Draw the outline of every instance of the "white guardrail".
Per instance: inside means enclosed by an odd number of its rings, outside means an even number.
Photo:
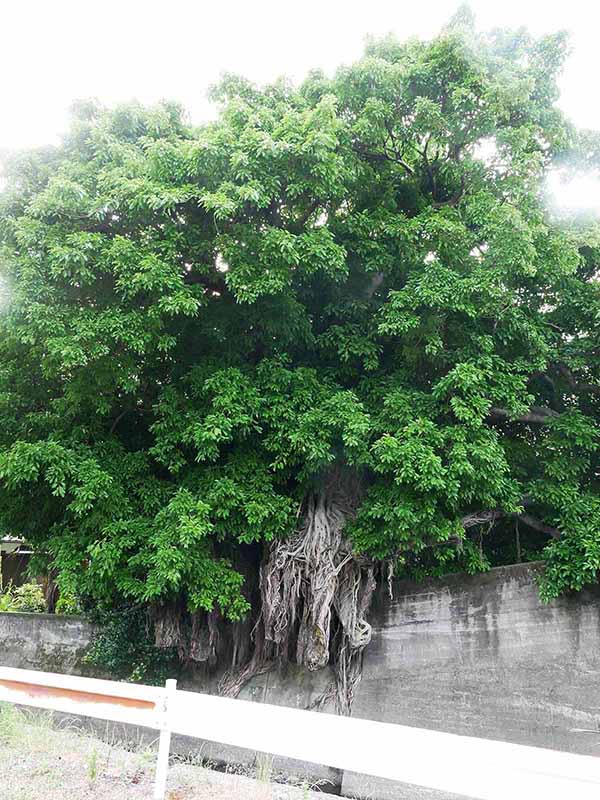
[[[154,799],[163,800],[166,786],[171,733],[178,734],[286,757],[486,800],[600,800],[600,758],[360,719],[299,710],[178,690],[175,681],[168,681],[164,688],[0,667],[0,701],[143,726],[160,732]]]

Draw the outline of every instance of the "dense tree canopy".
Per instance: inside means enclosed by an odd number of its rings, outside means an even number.
[[[477,35],[463,15],[432,42],[372,41],[361,60],[330,78],[315,71],[298,89],[282,82],[260,89],[237,77],[226,77],[213,94],[221,109],[217,121],[195,129],[175,105],[107,109],[81,102],[62,146],[14,155],[6,165],[7,184],[0,200],[1,266],[5,298],[0,317],[0,511],[3,527],[24,536],[48,557],[62,588],[106,604],[127,601],[191,614],[191,652],[215,647],[215,617],[253,621],[269,597],[278,618],[263,618],[266,640],[279,645],[295,630],[297,659],[316,667],[330,656],[313,635],[335,636],[335,620],[348,632],[347,607],[335,600],[342,580],[354,581],[354,601],[366,606],[375,562],[418,574],[514,560],[515,525],[522,556],[547,560],[543,591],[548,596],[595,581],[600,567],[598,420],[600,405],[600,238],[596,226],[559,222],[547,210],[543,188],[549,170],[569,160],[595,158],[596,138],[575,132],[554,105],[565,44],[561,35],[533,41],[525,32]],[[334,586],[324,606],[305,571],[313,544],[320,560],[330,559]],[[330,524],[325,550],[313,543]],[[340,579],[350,559],[359,571]]]

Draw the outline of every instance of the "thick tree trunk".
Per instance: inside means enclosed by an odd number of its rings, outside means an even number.
[[[313,671],[332,663],[336,671],[336,685],[326,695],[335,697],[339,713],[349,713],[356,684],[360,678],[362,654],[371,637],[371,628],[366,619],[375,587],[375,568],[372,562],[356,558],[344,534],[344,524],[352,515],[360,496],[360,486],[356,477],[337,471],[328,476],[321,490],[307,497],[302,525],[292,537],[272,544],[263,563],[260,576],[261,606],[253,659],[242,671],[229,674],[221,684],[221,692],[231,695],[236,694],[246,680],[276,663],[283,664],[291,660]]]

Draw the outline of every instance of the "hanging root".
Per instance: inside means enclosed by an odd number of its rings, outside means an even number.
[[[211,665],[216,665],[220,635],[220,615],[216,609],[209,613],[199,612],[188,614],[181,607],[179,603],[168,603],[161,605],[156,605],[151,611],[151,618],[154,626],[155,646],[163,649],[176,648],[179,658],[183,662],[207,663]]]
[[[186,644],[186,654],[189,660],[199,663],[206,662],[212,665],[216,664],[219,640],[219,628],[220,616],[218,612],[214,610],[207,615],[205,614],[196,613],[192,615],[192,623],[189,638]]]
[[[362,676],[362,658],[364,650],[371,640],[372,632],[371,626],[366,620],[376,586],[375,569],[372,564],[364,566],[354,559],[346,562],[340,575],[338,590],[334,599],[335,608],[340,624],[339,636],[340,642],[335,653],[337,686],[336,703],[338,713],[350,715],[355,690]]]
[[[256,614],[235,622],[227,622],[216,606],[209,612],[202,610],[190,611],[184,595],[166,601],[155,603],[150,610],[149,619],[153,627],[156,648],[176,648],[180,662],[186,666],[203,665],[206,678],[224,664],[228,664],[232,670],[239,670],[242,665],[247,665],[257,648],[253,646],[253,631],[256,621]],[[243,594],[251,607],[256,608],[259,604],[258,577],[256,563],[245,553],[240,553],[238,559],[232,566],[244,576]]]
[[[261,571],[262,617],[266,642],[272,643],[277,659],[289,660],[295,643],[294,660],[313,671],[329,664],[332,612],[340,567],[347,556],[343,551],[342,532],[345,516],[339,504],[327,501],[323,494],[308,500],[304,527],[289,541],[279,541],[272,547],[268,558]]]
[[[225,673],[219,682],[217,687],[219,695],[230,697],[237,697],[244,685],[253,678],[269,671],[274,667],[274,662],[263,657],[255,652],[251,660],[245,666],[240,669],[232,669]]]
[[[291,538],[273,543],[262,565],[260,573],[261,605],[260,618],[255,630],[256,638],[253,658],[244,669],[225,676],[220,685],[221,693],[235,696],[246,681],[277,663],[295,662],[315,671],[333,662],[336,672],[336,684],[328,689],[311,707],[319,707],[334,698],[339,713],[348,714],[361,673],[363,651],[371,639],[371,627],[366,620],[376,583],[373,564],[355,557],[343,531],[346,520],[352,516],[360,491],[357,481],[337,473],[329,479],[322,492],[307,499],[303,525]]]
[[[177,603],[156,604],[150,611],[151,618],[154,625],[155,646],[162,649],[176,648],[180,647],[182,636],[182,631],[181,627],[182,619],[181,609]]]

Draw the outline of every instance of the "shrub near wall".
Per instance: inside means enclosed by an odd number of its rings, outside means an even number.
[[[8,586],[0,596],[0,612],[43,612],[46,607],[46,603],[42,586],[34,582],[30,582],[17,587],[10,584]]]

